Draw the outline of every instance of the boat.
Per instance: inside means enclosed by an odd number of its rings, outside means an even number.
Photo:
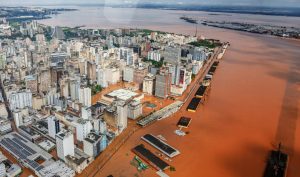
[[[264,177],[286,177],[286,173],[288,165],[288,154],[285,153],[281,151],[281,143],[280,143],[277,150],[272,150],[269,155],[266,168],[264,173]]]

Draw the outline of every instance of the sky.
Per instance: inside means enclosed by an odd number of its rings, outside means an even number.
[[[12,6],[23,5],[23,6],[30,5],[46,5],[69,4],[119,4],[130,3],[134,4],[141,3],[149,3],[170,4],[188,4],[211,5],[241,5],[264,6],[276,6],[283,7],[281,6],[296,7],[300,7],[300,0],[157,0],[153,1],[149,0],[0,0],[0,6],[3,5],[8,5]]]

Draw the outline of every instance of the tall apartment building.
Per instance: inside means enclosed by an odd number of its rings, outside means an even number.
[[[65,157],[68,155],[74,156],[74,152],[75,148],[74,141],[73,133],[69,131],[65,130],[63,131],[62,131],[56,135],[56,141],[57,155],[61,160],[66,161]]]
[[[156,74],[155,91],[155,96],[162,98],[164,98],[168,97],[169,93],[170,93],[171,81],[171,74],[166,71],[167,72],[163,72],[157,75]]]
[[[77,122],[74,123],[76,127],[76,138],[77,140],[82,142],[87,136],[90,132],[92,129],[92,125],[90,121],[85,119],[78,119]]]
[[[91,105],[91,89],[87,87],[82,87],[84,86],[80,87],[79,92],[79,102],[83,104],[85,106],[90,107]]]
[[[121,69],[112,67],[110,68],[98,68],[97,77],[97,83],[100,85],[105,88],[109,86],[107,85],[114,84],[115,84],[120,81],[120,70]]]
[[[39,89],[38,89],[40,93],[43,92],[48,91],[50,86],[51,86],[51,77],[50,70],[48,69],[42,69],[44,70],[40,71],[38,78],[39,83],[38,86]]]
[[[207,59],[206,52],[204,47],[195,47],[194,52],[193,50],[193,55],[192,59],[198,61],[203,61]]]
[[[128,118],[132,119],[136,119],[142,115],[142,106],[141,102],[136,100],[132,100],[128,105]]]
[[[126,102],[121,100],[116,100],[109,106],[105,109],[104,114],[104,119],[109,127],[113,128],[119,132],[119,133],[123,131],[127,126],[127,115],[128,107]]]
[[[29,75],[25,77],[25,82],[27,90],[28,89],[33,93],[37,93],[38,91],[38,83],[36,75]]]
[[[148,54],[148,60],[153,60],[159,62],[161,59],[161,55],[159,51],[157,50],[153,51],[149,51]]]
[[[6,65],[6,54],[3,52],[1,52],[0,55],[0,70],[4,69]]]
[[[93,62],[87,61],[87,76],[90,80],[95,81],[96,81],[96,64]]]
[[[78,100],[79,100],[79,95],[80,85],[80,81],[76,80],[72,80],[71,82],[70,80],[70,96],[73,101]]]
[[[23,91],[13,92],[8,95],[8,100],[10,107],[11,110],[13,111],[17,109],[22,109],[26,107],[32,107],[32,94],[30,90],[21,90]]]
[[[51,117],[50,115],[47,119],[48,123],[48,134],[53,138],[55,138],[56,134],[60,132],[60,125],[59,121],[56,117],[51,115]]]
[[[170,47],[166,47],[164,53],[163,52],[164,60],[164,61],[168,63],[175,64],[179,62],[181,54],[181,48],[177,47],[172,47],[168,46]]]
[[[126,66],[123,71],[123,80],[127,82],[133,82],[134,78],[134,73],[135,69],[134,68],[130,66]]]
[[[119,48],[119,59],[124,59],[126,61],[126,65],[131,65],[135,64],[133,62],[133,53],[134,53],[132,48],[127,48],[121,47],[123,48]]]
[[[95,157],[99,155],[101,151],[101,141],[102,143],[101,139],[104,137],[102,135],[98,135],[95,133],[92,132],[87,135],[87,136],[83,141],[83,149],[86,154],[92,157]]]
[[[140,68],[136,68],[134,72],[134,74],[133,81],[138,84],[140,89],[142,89],[143,79],[144,81],[145,76],[147,76],[148,72],[147,68],[139,67]]]
[[[155,77],[155,76],[151,74],[149,74],[144,78],[143,83],[143,92],[150,95],[153,95],[155,82],[154,83]]]

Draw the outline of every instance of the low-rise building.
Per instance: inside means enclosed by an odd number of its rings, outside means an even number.
[[[5,134],[12,131],[12,128],[11,123],[8,119],[2,118],[0,116],[0,134]]]

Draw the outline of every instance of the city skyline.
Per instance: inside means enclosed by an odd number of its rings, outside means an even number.
[[[0,176],[23,177],[93,177],[141,176],[150,177],[156,175],[166,177],[198,176],[227,177],[298,177],[300,160],[300,128],[300,86],[300,59],[300,8],[274,7],[264,7],[270,1],[230,0],[213,0],[207,3],[201,0],[188,0],[186,4],[179,0],[159,1],[146,3],[150,0],[103,1],[89,0],[82,2],[75,0],[62,0],[44,1],[30,0],[7,2],[1,4],[0,11]],[[269,5],[276,6],[283,4],[276,0]],[[17,7],[4,5],[15,3]],[[289,4],[296,1],[288,0]]]

